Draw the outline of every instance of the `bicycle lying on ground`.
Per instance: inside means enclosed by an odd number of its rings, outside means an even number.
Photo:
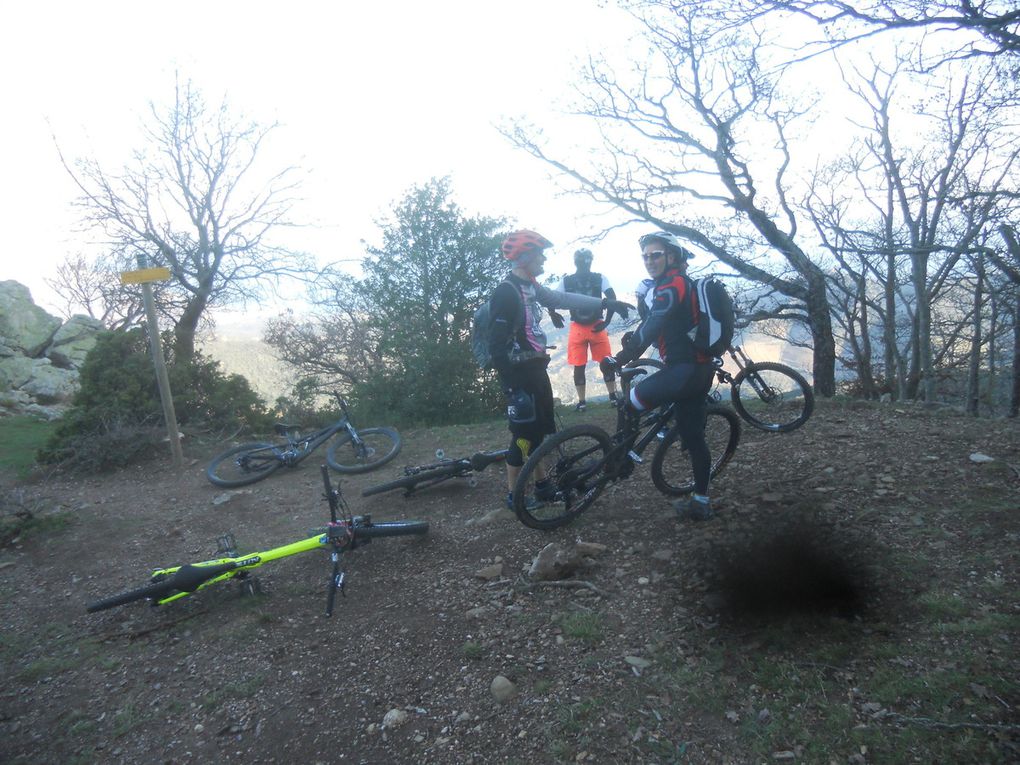
[[[143,587],[91,603],[87,607],[87,612],[96,612],[143,599],[151,601],[153,606],[163,605],[187,596],[214,584],[231,579],[241,580],[243,589],[251,594],[258,590],[253,577],[249,577],[250,571],[272,561],[317,549],[329,550],[333,565],[327,592],[326,616],[331,616],[337,591],[344,592],[345,574],[342,568],[343,554],[378,537],[422,535],[428,531],[428,521],[407,521],[373,522],[368,515],[352,516],[338,486],[333,489],[327,468],[322,466],[321,471],[330,513],[330,521],[327,526],[312,530],[308,538],[266,551],[237,555],[233,538],[230,534],[220,537],[218,551],[222,557],[200,562],[158,569],[151,574],[150,583]]]
[[[266,442],[248,443],[233,448],[215,457],[206,470],[207,479],[218,487],[232,488],[254,483],[267,477],[282,466],[294,467],[321,445],[338,433],[339,437],[330,444],[326,453],[326,463],[337,472],[350,474],[367,472],[385,465],[398,454],[402,446],[402,440],[397,431],[388,427],[354,428],[346,400],[334,392],[341,411],[340,419],[321,429],[307,435],[298,435],[298,426],[282,423],[275,425],[276,432],[286,438],[285,442],[272,443]]]
[[[362,491],[362,496],[366,497],[398,489],[404,489],[404,497],[412,495],[416,490],[427,488],[454,478],[467,478],[470,486],[478,485],[474,474],[482,471],[491,464],[505,460],[507,450],[488,452],[477,452],[470,457],[455,459],[446,459],[443,450],[439,448],[436,452],[437,463],[404,467],[404,477],[396,480],[367,488]]]
[[[680,496],[694,491],[694,481],[689,457],[676,425],[671,426],[677,404],[670,404],[658,409],[639,413],[625,406],[617,405],[617,430],[611,435],[599,426],[588,424],[573,425],[547,437],[532,453],[522,468],[513,490],[514,511],[520,521],[529,527],[543,530],[555,528],[570,522],[592,505],[606,486],[629,477],[637,464],[643,463],[642,453],[652,442],[659,442],[651,462],[651,477],[655,486],[667,496]],[[740,438],[740,419],[731,409],[709,401],[705,432],[712,458],[710,476],[716,477],[733,457]],[[555,499],[528,506],[528,497],[534,494],[535,470],[543,463],[555,490]],[[624,401],[628,396],[632,378],[647,373],[659,363],[641,358],[619,372]]]

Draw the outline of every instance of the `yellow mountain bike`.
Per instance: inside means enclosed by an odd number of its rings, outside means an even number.
[[[327,592],[326,616],[332,615],[336,593],[344,590],[345,573],[342,569],[343,554],[378,537],[424,535],[430,526],[427,521],[403,521],[373,522],[369,515],[351,516],[339,488],[333,488],[326,466],[322,466],[322,476],[330,512],[330,525],[309,531],[308,538],[265,551],[240,555],[235,552],[232,536],[226,535],[219,540],[221,558],[157,569],[152,572],[149,583],[143,587],[93,602],[87,606],[87,612],[95,612],[141,600],[150,601],[153,606],[163,605],[187,596],[219,582],[237,578],[248,591],[255,591],[253,579],[248,579],[250,571],[272,561],[317,549],[328,550],[333,564]]]

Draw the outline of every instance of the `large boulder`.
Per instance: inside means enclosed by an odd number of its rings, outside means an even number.
[[[0,392],[19,388],[30,380],[36,366],[36,360],[23,355],[16,355],[6,358],[0,358]]]
[[[82,315],[75,315],[60,327],[53,336],[51,343],[45,352],[46,357],[50,359],[55,366],[67,369],[75,369],[80,368],[89,351],[94,347],[97,341],[97,334],[104,329],[102,323],[95,319]]]
[[[77,370],[65,369],[53,366],[48,358],[34,359],[31,377],[23,384],[19,386],[20,391],[30,394],[38,404],[69,404],[79,386],[79,376]]]
[[[29,357],[36,357],[47,347],[62,323],[60,319],[52,316],[34,304],[29,289],[16,281],[9,280],[0,282],[0,345]]]

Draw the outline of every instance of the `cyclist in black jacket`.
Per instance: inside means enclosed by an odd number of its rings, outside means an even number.
[[[551,290],[537,283],[536,278],[544,271],[545,249],[552,246],[550,241],[534,231],[522,230],[510,234],[502,244],[502,253],[512,264],[512,271],[496,289],[491,298],[490,355],[507,398],[509,427],[512,437],[507,458],[508,505],[512,507],[512,491],[520,470],[531,451],[548,435],[555,432],[552,386],[547,373],[549,361],[545,332],[541,329],[542,307],[589,310],[608,308],[626,318],[631,306],[619,301]],[[546,483],[544,470],[540,467],[536,472],[535,498],[528,498],[529,503],[553,498],[554,489]]]
[[[567,360],[573,367],[573,377],[578,399],[575,409],[579,412],[586,411],[586,383],[585,370],[590,349],[591,359],[598,363],[612,352],[606,329],[613,316],[612,308],[604,316],[601,308],[596,311],[584,311],[571,308]],[[592,271],[593,255],[590,249],[582,248],[574,253],[576,272],[564,277],[558,289],[562,291],[583,294],[601,298],[603,294],[611,300],[616,300],[616,295],[606,276]],[[617,391],[614,372],[602,375],[611,401],[616,401]],[[556,327],[562,326],[562,317],[550,310],[550,315]]]
[[[639,241],[647,271],[654,281],[647,314],[638,328],[625,341],[621,352],[602,361],[603,368],[614,369],[640,357],[647,347],[655,342],[666,368],[647,377],[632,388],[628,404],[640,411],[656,408],[669,402],[678,402],[677,421],[681,436],[690,456],[696,491],[687,503],[676,503],[679,517],[705,521],[713,515],[708,494],[711,458],[704,431],[707,416],[706,396],[711,387],[714,374],[712,359],[696,349],[688,333],[696,325],[698,312],[692,282],[687,276],[687,261],[694,256],[671,233],[659,231],[641,237]]]

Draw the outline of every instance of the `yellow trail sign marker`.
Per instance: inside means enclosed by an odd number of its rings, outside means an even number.
[[[155,267],[129,271],[121,272],[120,277],[121,283],[125,285],[130,284],[139,284],[151,282],[168,280],[171,275],[170,269],[163,267]]]

